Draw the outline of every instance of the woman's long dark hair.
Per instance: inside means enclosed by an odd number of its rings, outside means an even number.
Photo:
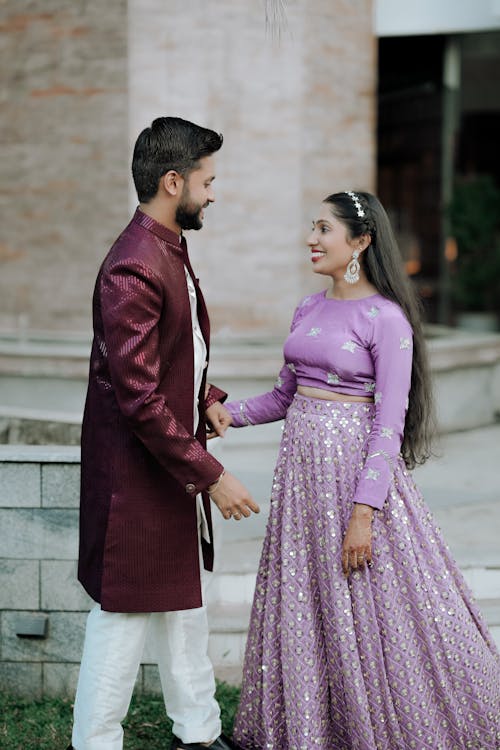
[[[406,415],[403,441],[401,452],[407,467],[411,469],[424,462],[431,454],[431,443],[435,428],[435,420],[430,371],[422,326],[422,309],[420,301],[403,267],[401,255],[386,212],[378,199],[370,193],[356,191],[355,194],[361,204],[365,216],[360,216],[353,200],[347,193],[336,193],[329,196],[323,201],[330,206],[333,215],[346,226],[349,238],[354,239],[364,234],[370,234],[371,243],[361,255],[361,261],[369,282],[374,285],[379,293],[401,307],[413,330],[413,355],[409,404]]]

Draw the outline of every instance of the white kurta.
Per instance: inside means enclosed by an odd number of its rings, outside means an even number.
[[[194,362],[194,426],[193,430],[195,434],[199,423],[198,399],[197,396],[200,389],[203,376],[203,372],[207,365],[207,348],[200,327],[197,312],[197,300],[195,287],[191,277],[185,266],[185,271],[190,303],[193,334]],[[197,509],[199,522],[200,532],[203,538],[210,543],[210,536],[201,494],[197,494]]]

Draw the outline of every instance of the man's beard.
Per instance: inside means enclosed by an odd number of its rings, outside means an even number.
[[[201,214],[202,209],[206,206],[193,203],[190,199],[189,191],[184,188],[179,205],[177,206],[175,219],[177,223],[183,230],[187,230],[191,229],[198,230],[202,228],[203,224],[200,214]]]

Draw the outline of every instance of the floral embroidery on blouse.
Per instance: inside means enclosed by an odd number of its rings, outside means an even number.
[[[276,380],[275,386],[277,387],[281,387],[283,384],[283,380],[279,375]]]
[[[341,348],[350,352],[353,353],[355,352],[357,346],[356,343],[351,340],[349,340],[343,344]]]
[[[374,396],[374,403],[377,404],[381,403],[382,401],[382,393],[380,392],[376,392]]]
[[[287,363],[287,366],[292,373],[296,373],[296,369],[294,364],[292,363]]]
[[[306,334],[307,336],[316,337],[318,336],[322,329],[319,327],[312,327],[308,333]]]
[[[327,375],[327,382],[328,384],[337,385],[340,383],[340,379],[338,375],[337,374],[332,372],[328,372]]]
[[[366,479],[376,481],[380,475],[380,471],[369,468],[366,474]]]
[[[372,319],[374,319],[379,314],[380,310],[376,306],[372,306],[368,312],[367,315]]]
[[[411,343],[411,342],[410,338],[400,338],[400,348],[401,350],[410,349]]]
[[[394,429],[389,427],[382,427],[381,430],[381,437],[386,438],[392,438],[394,433]]]
[[[375,390],[376,385],[375,382],[371,381],[364,383],[364,390],[368,393],[374,392]]]

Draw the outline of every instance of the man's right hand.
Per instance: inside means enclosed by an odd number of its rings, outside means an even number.
[[[224,518],[228,521],[231,517],[238,521],[243,517],[249,517],[252,513],[259,513],[261,508],[254,502],[248,491],[240,481],[230,473],[226,471],[217,483],[213,492],[208,491],[212,500],[216,504]]]

